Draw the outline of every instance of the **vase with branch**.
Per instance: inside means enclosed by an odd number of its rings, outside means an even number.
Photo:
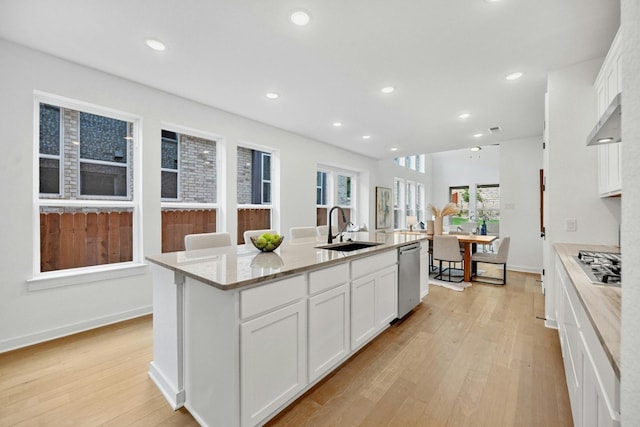
[[[434,218],[434,235],[442,235],[443,231],[443,217],[455,214],[458,210],[455,204],[449,201],[442,209],[439,209],[434,206],[430,204],[429,209],[432,214]]]

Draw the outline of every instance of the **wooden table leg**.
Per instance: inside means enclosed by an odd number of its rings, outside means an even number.
[[[471,255],[472,243],[468,242],[464,244],[464,281],[467,282],[471,282]]]

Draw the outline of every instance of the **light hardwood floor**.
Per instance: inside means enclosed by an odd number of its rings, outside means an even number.
[[[391,327],[331,375],[270,422],[271,426],[571,426],[572,422],[559,345],[556,331],[545,328],[539,317],[544,316],[543,297],[533,275],[509,272],[507,287],[477,284],[461,293],[433,286],[428,297],[406,320]],[[152,349],[151,316],[125,322],[0,355],[0,426],[188,426],[198,425],[186,410],[173,411],[147,375]]]

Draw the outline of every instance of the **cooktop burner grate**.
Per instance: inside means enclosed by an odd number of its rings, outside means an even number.
[[[621,286],[621,254],[617,253],[592,251],[581,250],[575,258],[592,283],[604,285],[617,286]]]

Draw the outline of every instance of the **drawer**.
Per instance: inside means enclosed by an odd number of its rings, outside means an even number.
[[[397,264],[397,250],[390,250],[385,252],[360,259],[351,262],[352,267],[351,278],[354,279],[370,274],[392,265]]]
[[[283,306],[300,299],[304,298],[306,294],[306,285],[304,275],[299,275],[294,277],[272,282],[267,284],[244,291],[240,292],[240,316],[242,320],[270,310]]]
[[[309,293],[312,295],[332,288],[349,281],[349,265],[345,261],[345,263],[319,270],[313,271],[309,274]]]

